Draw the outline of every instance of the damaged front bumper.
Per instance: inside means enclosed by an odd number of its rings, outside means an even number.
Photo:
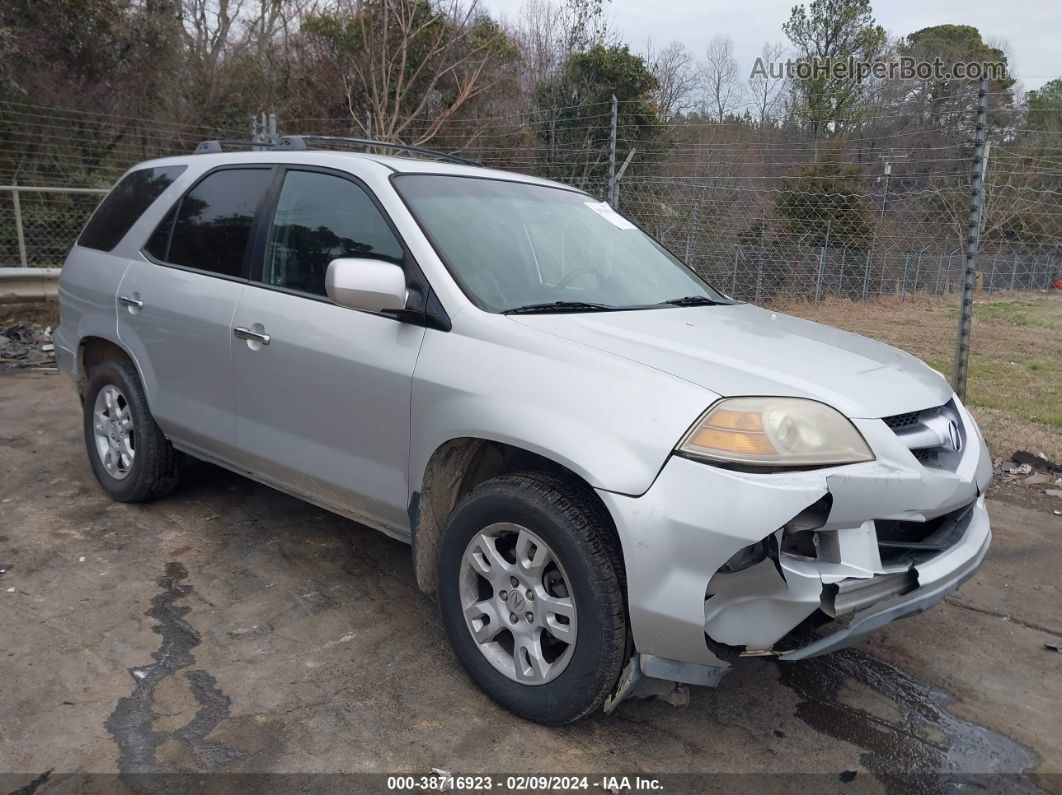
[[[906,445],[904,435],[879,418],[852,420],[876,454],[874,462],[801,472],[752,473],[727,470],[677,456],[670,459],[651,488],[639,498],[599,491],[615,520],[626,562],[629,612],[641,675],[694,684],[716,684],[738,655],[771,654],[783,660],[798,660],[839,649],[896,619],[918,613],[938,603],[973,575],[989,547],[991,533],[983,495],[991,475],[991,459],[972,418],[956,398],[948,405],[960,421],[964,442],[961,452],[928,461]],[[793,631],[817,624],[831,634],[804,640]],[[763,546],[762,558],[742,558],[745,551]]]

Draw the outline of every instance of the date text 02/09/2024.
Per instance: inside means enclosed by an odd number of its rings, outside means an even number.
[[[617,775],[589,776],[523,775],[511,775],[503,777],[488,775],[458,775],[445,771],[437,770],[428,775],[400,775],[387,777],[387,790],[399,792],[439,791],[480,791],[501,790],[513,792],[523,791],[540,792],[600,789],[609,792],[638,791],[657,791],[663,788],[662,781],[653,777]]]

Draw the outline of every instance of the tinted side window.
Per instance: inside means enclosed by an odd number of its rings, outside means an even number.
[[[403,249],[381,213],[365,191],[356,184],[344,178],[316,172],[290,171],[285,178],[269,236],[264,281],[269,284],[325,296],[325,277],[328,264],[338,257],[371,257],[402,263]]]
[[[168,166],[136,170],[126,175],[102,201],[84,229],[78,241],[79,245],[109,252],[116,246],[142,214],[184,170],[187,166]]]
[[[143,249],[160,261],[166,261],[168,254],[171,233],[179,204],[179,201],[166,215],[152,234]]]
[[[167,262],[228,276],[239,276],[256,211],[271,181],[272,170],[263,169],[227,169],[210,174],[201,181],[182,199],[174,220],[167,255],[159,258]],[[166,224],[165,219],[148,246],[160,245],[161,230]],[[158,251],[148,248],[156,257]]]

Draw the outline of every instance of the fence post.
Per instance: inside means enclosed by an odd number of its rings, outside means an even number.
[[[816,278],[815,293],[815,301],[816,305],[820,303],[821,289],[821,284],[823,275],[825,255],[828,249],[831,229],[831,223],[828,219],[824,245],[820,247],[820,254]]]
[[[756,271],[755,288],[754,303],[758,304],[760,300],[762,286],[763,266],[766,254],[764,244],[764,238],[765,232],[761,225],[758,230],[758,240],[756,262]]]
[[[1010,283],[1010,289],[1012,292],[1015,288],[1015,283],[1017,271],[1019,256],[1018,252],[1016,250],[1013,257],[1012,271]]]
[[[918,292],[918,288],[920,277],[922,253],[924,252],[920,251],[917,253],[915,274],[913,282],[913,288],[911,292],[913,295]]]
[[[996,263],[998,254],[993,256],[992,267],[990,273],[990,277],[988,287],[988,292],[991,294],[994,290],[994,282],[996,274],[997,267]]]
[[[610,205],[615,209],[617,204],[616,195],[617,182],[616,177],[617,122],[618,120],[618,101],[615,95],[612,95],[611,102],[611,115],[610,132],[608,156],[609,163],[608,190],[608,200]]]
[[[693,239],[696,234],[699,220],[700,197],[699,195],[694,205],[690,227],[687,231],[685,250],[685,261],[687,265],[691,265],[692,261],[692,255]]]
[[[907,275],[910,256],[910,252],[906,252],[905,257],[902,279],[900,285],[900,289],[901,303],[905,302],[907,291]]]
[[[966,398],[970,334],[982,211],[983,206],[987,125],[988,79],[985,75],[979,82],[974,154],[971,177],[971,199],[963,289],[952,381],[953,388],[961,401]]]
[[[729,294],[729,297],[734,297],[736,292],[736,283],[738,268],[740,247],[735,245],[734,261],[732,274],[731,287]]]
[[[824,262],[826,249],[824,245],[820,250],[815,286],[815,304],[818,305],[820,301],[821,289],[821,283],[823,274]]]
[[[21,267],[28,267],[25,239],[21,211],[19,190],[12,190],[12,196],[14,215],[14,220],[19,253],[19,259]]]
[[[867,254],[865,265],[864,277],[862,289],[862,300],[866,302],[868,291],[870,270],[873,247],[871,247]]]
[[[938,254],[938,266],[936,280],[934,290],[934,295],[939,297],[940,293],[940,285],[942,272],[943,256],[942,254]]]

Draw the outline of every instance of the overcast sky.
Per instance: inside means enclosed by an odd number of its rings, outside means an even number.
[[[969,24],[978,28],[985,39],[1006,40],[1011,60],[1010,69],[1026,90],[1037,88],[1049,79],[1062,76],[1062,1],[1054,0],[878,0],[874,4],[875,18],[891,35],[898,36],[937,24]],[[711,37],[721,34],[730,36],[735,41],[735,54],[746,76],[765,41],[785,41],[781,28],[796,0],[613,0],[606,8],[614,26],[634,49],[642,51],[648,38],[660,47],[673,40],[681,41],[699,58]],[[515,20],[524,0],[479,0],[495,15]]]

